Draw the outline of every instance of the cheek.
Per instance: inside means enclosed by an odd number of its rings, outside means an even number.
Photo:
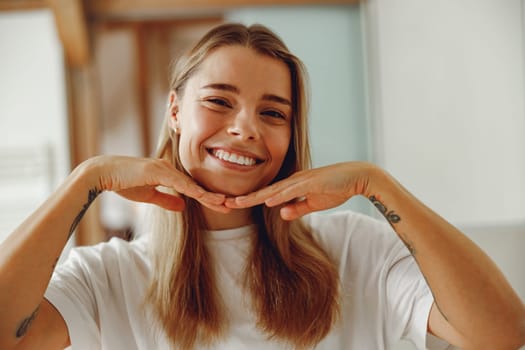
[[[180,159],[182,164],[186,171],[190,172],[191,168],[193,168],[193,158],[195,154],[194,144],[198,139],[198,135],[192,130],[194,127],[193,125],[181,124],[181,129],[179,137],[179,145],[178,150]]]
[[[271,152],[274,158],[274,159],[279,161],[279,164],[282,164],[288,151],[289,145],[290,147],[291,137],[290,133],[284,133],[279,137],[275,138],[273,143],[272,144]]]
[[[192,139],[203,139],[211,135],[221,128],[221,118],[218,118],[215,113],[201,106],[196,105],[186,111],[182,117],[181,129],[181,133],[190,134]]]
[[[190,174],[192,169],[198,165],[204,155],[204,142],[219,131],[220,127],[217,122],[217,118],[211,118],[209,114],[204,110],[197,108],[190,110],[186,110],[180,125],[179,150],[179,154],[182,164]]]
[[[185,148],[186,150],[190,149],[200,142],[198,141],[205,138],[210,128],[206,116],[201,113],[200,114],[198,109],[192,109],[188,110],[185,110],[183,114],[181,114],[180,118],[180,146]]]

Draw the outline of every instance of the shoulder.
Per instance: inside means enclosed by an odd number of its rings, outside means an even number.
[[[100,333],[100,329],[105,329],[110,334],[128,335],[133,333],[136,328],[130,329],[133,325],[140,324],[136,329],[144,328],[141,320],[142,316],[140,306],[146,289],[150,271],[147,255],[147,237],[142,237],[134,241],[130,242],[117,238],[113,238],[109,241],[90,246],[73,248],[63,263],[58,266],[53,275],[44,297],[58,310],[68,327],[73,348],[93,349],[100,348],[100,340],[106,337]]]
[[[121,274],[127,271],[132,271],[137,270],[147,271],[149,266],[149,262],[147,250],[147,245],[148,241],[147,237],[141,237],[130,242],[117,238],[113,238],[108,241],[89,246],[76,247],[72,249],[65,261],[57,268],[57,272],[64,272],[68,271],[77,274],[84,274],[96,276],[104,275]]]
[[[84,246],[76,247],[71,250],[70,257],[81,257],[91,259],[113,259],[123,257],[141,257],[147,255],[147,237],[140,237],[135,240],[127,241],[117,237],[113,237],[108,241],[89,246]]]
[[[132,285],[137,294],[144,288],[145,282],[149,279],[151,270],[146,247],[147,240],[140,239],[136,241],[128,242],[118,238],[113,238],[109,241],[90,246],[77,247],[72,249],[66,259],[54,271],[46,296],[53,304],[61,303],[64,299],[73,300],[73,304],[86,305],[91,315],[96,315],[96,308],[100,305],[105,305],[121,298]]]

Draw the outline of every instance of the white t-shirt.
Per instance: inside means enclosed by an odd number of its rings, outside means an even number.
[[[342,286],[342,320],[315,349],[332,349],[375,350],[388,349],[401,338],[409,339],[420,349],[445,349],[448,345],[427,334],[427,321],[433,297],[414,259],[388,224],[359,214],[345,211],[328,214],[311,214],[303,219],[313,228],[316,239],[337,264]],[[59,311],[67,324],[73,349],[169,349],[164,335],[153,327],[153,323],[142,306],[151,270],[147,254],[148,234],[130,243],[118,239],[88,247],[74,248],[65,263],[56,269],[45,296]],[[218,289],[224,299],[230,321],[230,329],[222,341],[213,345],[213,349],[273,349],[284,348],[283,344],[270,340],[255,327],[255,317],[249,309],[247,296],[242,294],[242,271],[249,247],[249,236],[255,233],[253,225],[236,229],[206,232],[206,241],[218,275]]]

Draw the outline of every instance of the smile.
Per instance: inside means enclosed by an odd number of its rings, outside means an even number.
[[[244,155],[238,154],[220,149],[213,149],[208,151],[217,158],[224,161],[235,164],[247,166],[253,166],[258,162],[257,159]]]

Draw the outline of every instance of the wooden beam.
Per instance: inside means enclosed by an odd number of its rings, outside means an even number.
[[[59,37],[62,42],[68,64],[72,67],[80,67],[88,64],[90,60],[90,48],[88,34],[88,30],[86,22],[83,4],[82,0],[47,0],[47,4],[53,11]]]
[[[151,156],[150,123],[150,103],[148,91],[149,91],[148,74],[147,36],[148,34],[147,30],[140,24],[135,27],[135,50],[137,59],[136,76],[137,80],[136,82],[139,111],[140,127],[142,138],[142,156]]]
[[[117,18],[110,21],[98,21],[94,23],[95,31],[108,30],[130,29],[133,30],[139,25],[150,30],[155,28],[161,31],[168,31],[171,29],[189,26],[202,25],[210,25],[210,27],[220,24],[224,21],[224,17],[220,14],[214,14],[212,15],[205,15],[198,17],[163,18],[138,18],[131,20],[124,18]]]
[[[97,80],[93,64],[79,68],[70,67],[66,65],[66,70],[68,98],[69,134],[71,155],[71,163],[73,169],[83,161],[89,158],[99,154],[99,133],[100,113]],[[105,235],[100,222],[100,212],[99,201],[94,201],[76,229],[76,245],[88,245],[97,243],[105,240]],[[80,197],[87,195],[79,193]]]
[[[42,9],[47,8],[47,4],[46,4],[45,0],[0,0],[0,11],[12,11],[29,10]]]
[[[91,0],[86,3],[88,13],[93,17],[99,19],[124,17],[129,18],[162,17],[172,17],[176,15],[186,15],[193,10],[222,12],[220,11],[226,8],[257,6],[276,6],[299,5],[324,5],[347,4],[357,4],[361,0]]]

